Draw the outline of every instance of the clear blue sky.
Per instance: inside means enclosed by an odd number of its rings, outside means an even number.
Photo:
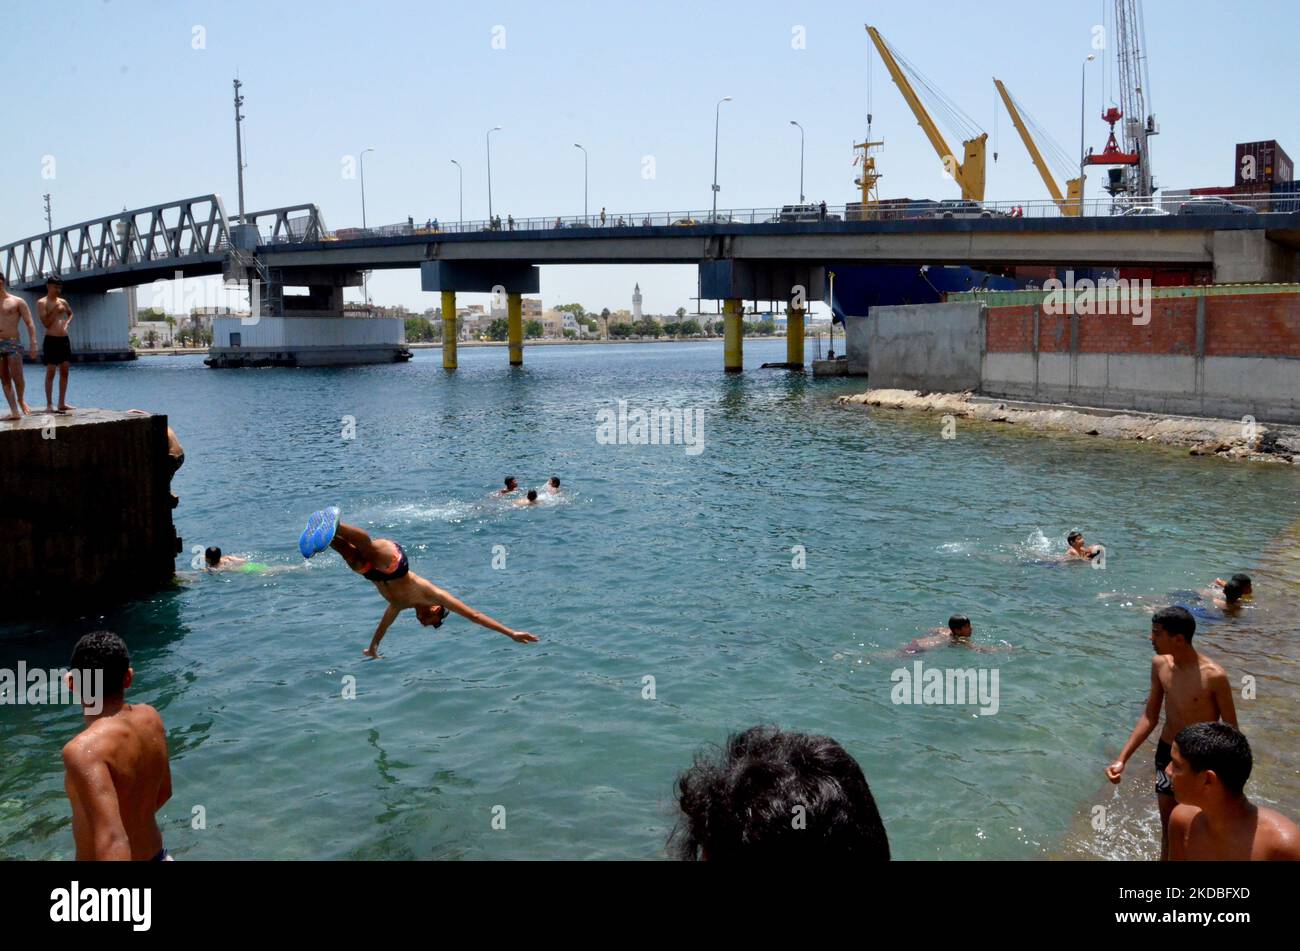
[[[248,2],[112,0],[8,1],[4,21],[5,132],[0,155],[0,244],[44,230],[42,193],[52,192],[56,224],[216,190],[233,216],[237,207],[230,81],[237,71],[246,86],[247,205],[254,208],[309,201],[319,203],[331,228],[361,223],[359,182],[342,176],[343,160],[366,147],[367,220],[371,224],[457,215],[456,157],[465,167],[465,217],[487,215],[484,133],[493,125],[493,209],[520,217],[582,212],[582,143],[589,151],[591,204],[617,213],[709,207],[715,101],[723,96],[720,157],[721,207],[773,207],[798,198],[799,120],[807,132],[805,193],[833,204],[854,199],[851,143],[865,133],[870,65],[875,135],[883,138],[881,197],[956,197],[956,186],[942,178],[935,156],[871,48],[862,24],[868,21],[992,135],[996,75],[1072,155],[1078,148],[1080,67],[1108,1],[1022,0],[895,2],[484,2]],[[1251,0],[1230,4],[1198,0],[1145,0],[1152,105],[1163,129],[1152,148],[1158,182],[1168,188],[1232,183],[1233,143],[1274,138],[1299,158],[1300,7]],[[696,290],[693,267],[544,268],[541,294],[547,306],[577,299],[590,309],[628,307],[634,281],[642,283],[647,312],[671,312]],[[998,161],[989,169],[989,200],[1047,197],[1005,114],[998,121]],[[418,271],[380,273],[370,282],[373,299],[423,309],[436,301],[419,290]],[[1099,63],[1089,67],[1088,144],[1104,144]],[[41,178],[47,154],[57,161],[53,180]],[[655,178],[642,177],[644,157],[654,156]],[[796,26],[803,28],[807,48],[793,48]],[[202,28],[205,48],[195,49],[195,27]]]

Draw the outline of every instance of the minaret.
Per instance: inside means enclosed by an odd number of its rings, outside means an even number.
[[[634,292],[632,298],[632,318],[634,322],[639,322],[642,318],[642,297],[638,282],[634,288]]]

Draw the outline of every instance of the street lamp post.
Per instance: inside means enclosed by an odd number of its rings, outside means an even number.
[[[463,225],[463,169],[457,160],[451,158],[450,162],[457,167],[459,175],[458,206],[458,231]]]
[[[714,169],[712,189],[713,193],[713,208],[712,219],[716,222],[717,196],[719,190],[719,186],[717,181],[718,161],[718,149],[720,114],[720,107],[722,103],[732,101],[732,96],[727,96],[720,99],[715,108],[715,144]]]
[[[585,148],[580,144],[574,143],[575,147],[581,150],[584,156],[584,225],[588,214],[588,154]]]
[[[498,131],[502,128],[498,126],[488,130],[485,136],[487,159],[487,176],[488,188],[489,210],[489,229],[492,225],[493,221],[491,179],[490,148],[490,136],[493,132]]]
[[[1080,147],[1080,214],[1082,214],[1083,193],[1086,182],[1085,130],[1086,110],[1086,65],[1096,59],[1095,54],[1089,54],[1081,66],[1081,124]]]
[[[800,123],[791,119],[790,124],[799,128],[801,137],[800,160],[800,175],[799,200],[801,204],[805,201],[804,191],[804,143],[805,141],[804,130]]]
[[[361,151],[359,159],[363,222],[363,232],[367,230],[366,217],[365,186],[364,175],[364,155],[368,152],[374,151],[374,147],[367,147]],[[363,295],[367,306],[370,302],[368,291],[368,271],[363,273]]]

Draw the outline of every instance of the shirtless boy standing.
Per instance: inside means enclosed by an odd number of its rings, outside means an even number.
[[[118,636],[105,630],[84,635],[74,647],[69,669],[79,671],[102,670],[103,698],[83,697],[84,730],[64,746],[65,788],[72,807],[72,824],[77,860],[170,860],[154,815],[171,797],[172,787],[164,725],[157,711],[149,705],[126,703],[123,695],[134,679],[126,645]],[[103,701],[100,713],[90,714],[89,703]],[[94,680],[83,676],[83,685]],[[69,687],[74,683],[70,672]]]
[[[1180,731],[1191,724],[1223,721],[1236,729],[1237,721],[1231,687],[1224,669],[1192,648],[1196,619],[1183,607],[1165,607],[1152,617],[1150,640],[1156,655],[1152,660],[1150,689],[1145,708],[1117,760],[1105,769],[1109,781],[1118,785],[1128,761],[1159,724],[1162,705],[1164,709],[1164,725],[1155,756],[1155,790],[1161,818],[1161,861],[1168,858],[1170,816],[1177,804],[1173,787],[1165,770],[1172,759],[1171,744]]]
[[[1169,860],[1262,861],[1300,861],[1300,831],[1292,821],[1272,809],[1256,806],[1243,792],[1253,766],[1253,756],[1245,736],[1224,723],[1199,723],[1186,727],[1177,735],[1172,748],[1173,757],[1168,772],[1178,800],[1169,822]]]
[[[36,339],[34,323],[27,303],[21,298],[8,293],[4,275],[0,271],[0,379],[10,412],[3,419],[9,421],[19,420],[23,414],[30,414],[31,410],[24,398],[25,387],[19,326],[20,322],[27,326],[31,359],[36,360]]]
[[[47,399],[46,412],[64,413],[73,408],[66,403],[66,395],[71,356],[71,348],[67,328],[73,317],[72,307],[61,297],[62,283],[58,275],[51,275],[47,280],[47,295],[37,302],[38,316],[45,328],[42,359],[46,368],[45,391]],[[52,394],[53,382],[56,370],[60,379],[58,408],[54,407]]]
[[[535,643],[539,638],[528,632],[511,629],[473,608],[410,570],[407,555],[399,543],[385,539],[372,539],[363,529],[340,522],[338,507],[330,507],[313,514],[300,538],[300,551],[304,558],[309,558],[329,547],[338,552],[351,569],[371,581],[388,604],[370,644],[362,653],[377,659],[379,645],[388,629],[402,611],[411,608],[422,625],[440,627],[450,611],[454,612],[480,625],[509,637],[519,643]]]

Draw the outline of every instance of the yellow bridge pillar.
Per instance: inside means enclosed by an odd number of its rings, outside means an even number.
[[[737,299],[726,299],[723,306],[724,318],[724,367],[726,372],[741,372],[743,368],[743,342],[742,301]]]
[[[443,290],[441,294],[442,324],[442,356],[444,369],[457,369],[457,338],[456,295],[454,291]]]
[[[787,311],[787,364],[803,366],[804,362],[805,320],[805,308],[790,306]]]
[[[521,293],[509,293],[507,301],[508,340],[509,362],[511,366],[520,366],[523,362],[523,342],[522,297]]]

